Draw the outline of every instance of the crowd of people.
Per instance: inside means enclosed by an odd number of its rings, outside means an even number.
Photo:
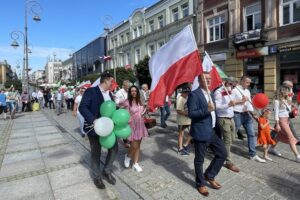
[[[242,125],[247,136],[248,154],[249,159],[260,163],[271,162],[272,158],[269,153],[281,156],[283,155],[276,149],[276,145],[281,142],[289,145],[295,157],[296,162],[300,162],[300,155],[295,145],[299,145],[299,139],[290,119],[296,117],[297,113],[293,112],[297,105],[293,103],[293,82],[285,81],[275,93],[271,107],[258,110],[253,106],[249,89],[251,78],[246,75],[241,78],[239,84],[234,78],[229,78],[224,81],[223,85],[212,91],[208,89],[211,83],[210,73],[203,73],[199,78],[199,87],[191,92],[191,83],[185,83],[178,88],[179,93],[176,98],[176,106],[178,133],[178,154],[182,156],[189,156],[192,143],[194,147],[194,154],[195,182],[199,192],[206,197],[210,194],[205,184],[209,183],[214,190],[223,187],[215,178],[223,166],[236,173],[240,172],[238,164],[232,157],[231,148],[235,137],[243,139],[241,132]],[[142,139],[149,135],[144,123],[144,117],[148,110],[147,105],[150,93],[147,84],[142,84],[141,88],[131,84],[129,80],[124,81],[121,89],[114,91],[110,91],[113,79],[112,74],[108,73],[102,73],[99,86],[90,88],[84,86],[76,89],[70,88],[66,90],[62,89],[56,91],[39,89],[30,95],[25,92],[21,95],[11,87],[8,91],[2,90],[0,96],[0,107],[5,119],[7,110],[11,113],[11,117],[22,101],[22,111],[31,110],[32,104],[38,104],[40,108],[46,108],[55,109],[57,116],[61,114],[64,104],[66,109],[73,111],[73,116],[78,118],[81,137],[87,136],[91,146],[91,167],[94,183],[98,189],[105,189],[102,177],[106,178],[109,183],[114,185],[116,181],[112,173],[112,166],[118,152],[118,141],[108,152],[102,172],[100,168],[101,146],[98,136],[93,129],[94,121],[101,116],[99,109],[102,103],[109,100],[115,101],[117,107],[127,109],[131,117],[129,122],[132,132],[131,136],[123,141],[124,145],[128,150],[124,157],[124,168],[131,167],[137,172],[143,172],[142,166],[139,164]],[[161,128],[168,128],[166,122],[170,114],[171,98],[167,96],[164,104],[160,109]],[[202,168],[207,151],[215,155],[206,170]],[[262,157],[257,154],[257,145],[262,147],[263,151]],[[274,114],[275,124],[270,123],[270,114]],[[254,128],[257,124],[257,138]]]

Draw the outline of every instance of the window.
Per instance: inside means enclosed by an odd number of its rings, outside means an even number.
[[[126,34],[126,39],[128,43],[130,40],[130,33],[128,31]]]
[[[158,18],[159,28],[163,28],[164,26],[164,20],[163,16],[159,16]]]
[[[188,3],[184,4],[181,6],[182,13],[182,16],[183,18],[187,16],[188,16],[189,12],[189,10]]]
[[[138,37],[139,37],[143,34],[142,31],[142,26],[139,26],[138,29]]]
[[[165,43],[164,41],[160,41],[159,43],[158,41],[158,46],[159,48],[163,46]]]
[[[178,21],[179,18],[178,13],[178,8],[176,8],[172,10],[172,15],[173,19],[172,17],[173,21],[174,22]]]
[[[252,5],[245,8],[244,13],[245,17],[244,18],[244,30],[247,31],[258,29],[262,28],[261,27],[261,4],[259,3]]]
[[[137,28],[134,28],[133,33],[133,39],[137,38],[138,36]]]
[[[220,15],[222,16],[219,16],[212,18],[207,21],[208,25],[208,42],[212,42],[221,40],[225,38],[225,15]]]
[[[148,53],[149,57],[153,56],[155,53],[155,48],[154,44],[150,44],[152,45],[149,45],[148,49]]]
[[[285,25],[295,23],[300,21],[300,0],[281,0],[281,25]]]
[[[140,60],[141,56],[140,53],[140,49],[136,49],[135,52],[135,63],[137,64]]]
[[[130,52],[127,52],[126,55],[126,65],[130,64],[131,62],[130,63],[131,57]]]
[[[125,35],[121,35],[121,42],[119,43],[124,44],[125,43],[124,36]]]
[[[149,22],[149,33],[154,31],[154,21],[152,20],[150,21]]]

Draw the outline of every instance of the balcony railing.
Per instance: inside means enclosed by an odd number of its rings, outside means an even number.
[[[255,29],[257,30],[253,30],[236,34],[233,37],[233,42],[234,46],[238,49],[241,47],[239,46],[245,46],[243,47],[248,48],[248,45],[253,45],[251,46],[256,47],[256,44],[261,43],[263,46],[266,41],[267,43],[267,41],[266,37],[262,34],[262,30],[260,29]]]

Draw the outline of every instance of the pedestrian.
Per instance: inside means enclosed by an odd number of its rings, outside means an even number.
[[[289,145],[296,158],[296,162],[300,162],[300,156],[297,150],[296,143],[297,145],[298,140],[294,137],[289,125],[289,121],[290,121],[289,117],[289,113],[291,109],[291,104],[288,99],[289,89],[288,87],[282,86],[279,90],[274,97],[274,103],[273,101],[275,120],[276,122],[275,129],[277,132],[275,139],[274,139],[276,143],[281,142],[282,142]]]
[[[51,88],[48,94],[49,104],[49,109],[55,109],[54,100],[54,96],[55,96],[53,91]]]
[[[44,102],[44,97],[42,89],[39,89],[38,94],[37,92],[37,96],[40,110],[42,108],[44,108],[45,104],[44,106],[43,100]]]
[[[128,99],[124,102],[124,106],[129,112],[131,117],[129,122],[132,132],[129,138],[128,139],[130,142],[130,146],[128,150],[127,154],[125,154],[124,164],[127,169],[130,165],[130,161],[132,160],[132,168],[136,171],[141,173],[142,169],[138,162],[139,160],[141,143],[143,138],[148,136],[148,132],[145,126],[143,116],[146,110],[141,101],[140,93],[138,88],[134,85],[129,88],[128,97]]]
[[[113,80],[113,76],[108,72],[102,72],[100,79],[100,83],[98,86],[89,88],[85,92],[79,106],[79,112],[81,113],[85,120],[84,130],[87,134],[90,143],[91,153],[91,166],[93,181],[97,188],[101,189],[105,188],[102,178],[102,174],[107,180],[110,184],[114,185],[116,184],[116,180],[112,174],[112,167],[118,151],[118,142],[115,142],[114,146],[109,149],[106,157],[103,172],[101,175],[100,168],[101,146],[99,139],[99,135],[97,135],[92,127],[96,119],[100,118],[101,116],[99,109],[102,103],[109,100],[113,100],[112,94],[109,90],[111,86]]]
[[[131,85],[131,84],[129,80],[124,80],[123,83],[122,88],[116,92],[116,94],[114,96],[116,104],[120,107],[121,107],[120,104],[121,104],[127,100],[128,96],[128,90]],[[128,140],[127,139],[123,139],[124,145],[125,148],[129,148],[130,144]]]
[[[63,89],[59,89],[55,96],[56,112],[57,115],[60,115],[61,113],[62,106],[64,97],[63,94]]]
[[[22,95],[21,94],[22,108],[22,112],[27,111],[27,112],[31,110],[30,107],[30,98],[28,93],[26,92],[28,91],[24,91]]]
[[[3,114],[3,119],[6,120],[7,107],[6,100],[5,90],[3,89],[1,89],[0,96],[0,114],[4,113]]]
[[[13,119],[14,118],[15,110],[16,95],[15,90],[13,86],[11,86],[8,91],[6,95],[6,103],[8,107],[10,114],[10,119]]]
[[[149,97],[150,93],[149,88],[148,90],[148,85],[146,84],[142,84],[142,88],[140,92],[141,96],[141,100],[144,106],[147,107]]]
[[[214,94],[216,105],[216,112],[218,117],[218,121],[221,129],[222,136],[226,150],[227,153],[227,157],[224,166],[230,170],[234,172],[238,172],[240,171],[236,166],[233,161],[231,153],[231,148],[236,134],[235,129],[234,115],[233,106],[235,105],[235,101],[234,101],[231,93],[232,87],[232,79],[228,79],[224,84],[225,85],[215,90]]]
[[[262,145],[263,145],[264,152],[263,157],[265,160],[272,161],[272,160],[268,155],[268,151],[270,147],[270,145],[275,145],[276,143],[271,137],[271,130],[273,130],[275,129],[271,127],[270,124],[269,118],[272,110],[266,109],[264,111],[263,109],[262,115],[259,117],[258,122],[258,131],[257,144]]]
[[[84,126],[84,119],[82,115],[80,113],[78,108],[79,108],[80,103],[82,99],[82,97],[86,89],[87,88],[84,87],[80,88],[79,93],[75,99],[75,102],[73,110],[73,116],[77,118],[79,122],[80,128],[80,133],[81,137],[85,137],[86,134],[83,128]]]
[[[177,119],[178,129],[178,152],[180,155],[185,156],[189,155],[189,145],[192,138],[191,137],[189,133],[191,123],[191,119],[188,116],[187,102],[188,96],[190,92],[191,91],[189,87],[183,87],[181,90],[181,94],[178,96],[176,104]],[[184,131],[186,130],[188,130],[188,134],[187,139],[184,145],[183,144]]]
[[[209,73],[205,72],[199,78],[199,83],[200,87],[190,93],[187,103],[188,107],[188,115],[191,119],[191,129],[190,133],[193,138],[195,150],[195,155],[194,164],[196,180],[196,185],[199,193],[205,196],[210,194],[205,186],[207,180],[213,189],[219,189],[222,187],[215,179],[219,172],[227,156],[225,147],[222,141],[215,132],[217,127],[216,118],[214,98],[210,93],[210,91],[206,88],[209,88],[211,83],[211,78]],[[207,147],[211,148],[215,156],[203,174],[203,165],[205,156],[207,151]]]
[[[166,122],[168,118],[170,115],[170,109],[171,101],[170,101],[168,96],[166,96],[164,104],[161,108],[160,106],[161,117],[160,115],[161,121],[161,126],[162,128],[166,128],[167,126]]]
[[[249,156],[250,160],[253,160],[262,163],[266,162],[265,160],[256,155],[256,141],[252,117],[257,121],[257,117],[253,114],[254,109],[251,103],[251,96],[250,92],[247,87],[249,87],[251,82],[251,78],[247,75],[243,75],[245,76],[242,76],[240,81],[240,85],[237,85],[232,91],[232,95],[233,99],[235,102],[234,108],[234,112],[235,130],[239,130],[242,125],[243,125],[247,135],[248,142]]]

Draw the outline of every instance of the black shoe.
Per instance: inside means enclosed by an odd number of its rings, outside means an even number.
[[[110,184],[115,185],[116,183],[116,179],[113,177],[111,172],[107,173],[103,172],[103,177],[105,177]]]
[[[296,145],[300,145],[300,141],[296,143]]]
[[[94,182],[95,186],[99,189],[105,189],[105,186],[102,179],[101,178],[99,179],[95,179]]]
[[[238,139],[240,140],[242,140],[246,137],[244,135],[240,134],[238,134]]]
[[[84,138],[85,136],[85,134],[81,134],[81,137]]]
[[[165,124],[160,126],[163,128],[167,128],[167,125]]]

